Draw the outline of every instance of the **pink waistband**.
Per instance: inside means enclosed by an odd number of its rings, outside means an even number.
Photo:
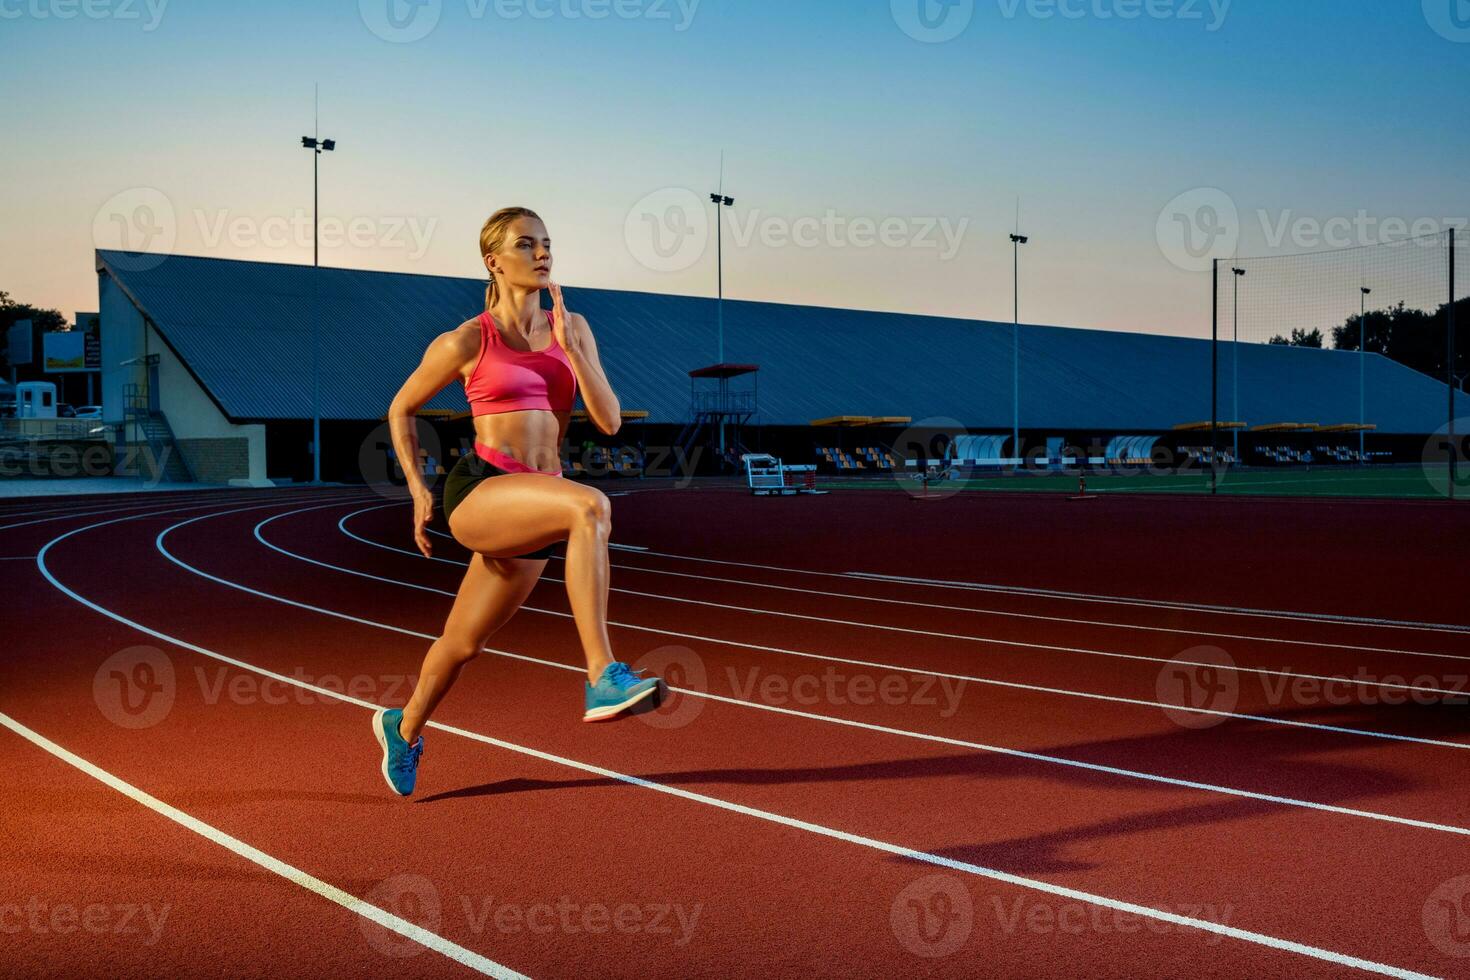
[[[560,470],[552,473],[541,471],[519,461],[514,458],[476,440],[474,444],[475,454],[488,463],[509,472],[520,473],[532,473],[540,475],[559,477],[564,476]]]

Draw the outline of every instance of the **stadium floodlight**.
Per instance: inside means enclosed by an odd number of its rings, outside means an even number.
[[[312,432],[313,484],[321,484],[321,475],[319,380],[319,311],[315,305],[316,301],[315,294],[312,318]],[[313,269],[319,268],[319,237],[318,233],[319,189],[318,164],[321,153],[335,151],[336,143],[335,139],[323,139],[319,137],[319,121],[316,125],[318,136],[302,136],[301,146],[313,151]]]
[[[1019,436],[1019,304],[1018,281],[1019,246],[1028,243],[1030,237],[1016,233],[1011,233],[1009,239],[1013,245],[1013,334],[1012,338],[1013,354],[1013,435],[1012,451],[1015,459],[1021,457],[1021,447]]]
[[[724,363],[723,336],[723,309],[722,208],[734,206],[734,198],[723,194],[723,171],[724,155],[722,150],[720,159],[719,190],[709,194],[710,201],[714,204],[717,230],[717,363]],[[719,423],[719,451],[723,460],[726,447],[724,417],[722,413]],[[723,412],[726,406],[722,404],[719,409]]]
[[[1234,289],[1233,310],[1232,371],[1232,421],[1240,422],[1238,378],[1239,373],[1238,310],[1239,280],[1246,275],[1246,269],[1236,266],[1232,267]],[[1233,454],[1236,461],[1240,459],[1239,440],[1239,429],[1232,426]]]
[[[1362,286],[1360,290],[1360,355],[1359,359],[1360,375],[1360,413],[1359,423],[1361,427],[1366,424],[1365,413],[1365,393],[1366,331],[1365,327],[1366,319],[1366,297],[1372,293],[1371,287]],[[1360,464],[1366,462],[1365,451],[1365,439],[1366,431],[1360,427],[1359,433],[1360,449]]]

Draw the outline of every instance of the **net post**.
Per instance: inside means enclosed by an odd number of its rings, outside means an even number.
[[[1449,303],[1447,309],[1447,351],[1448,407],[1449,473],[1449,498],[1453,503],[1456,493],[1457,465],[1459,446],[1456,440],[1455,409],[1456,376],[1455,372],[1456,330],[1455,317],[1455,254],[1457,229],[1451,228],[1447,231],[1448,241],[1448,263]]]
[[[1218,472],[1218,325],[1219,259],[1215,257],[1212,261],[1212,324],[1211,347],[1211,420],[1210,431],[1211,435],[1210,472],[1210,491],[1212,495],[1217,493]]]

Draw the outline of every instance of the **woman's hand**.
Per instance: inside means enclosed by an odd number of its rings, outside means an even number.
[[[425,486],[419,486],[412,490],[414,505],[414,536],[416,544],[425,557],[431,557],[432,546],[426,530],[432,519],[434,507],[433,493]]]
[[[560,285],[552,281],[548,286],[553,299],[553,328],[556,341],[569,355],[577,350],[577,342],[571,329]]]

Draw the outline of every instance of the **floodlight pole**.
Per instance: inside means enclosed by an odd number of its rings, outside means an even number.
[[[1366,431],[1362,426],[1366,425],[1365,404],[1366,319],[1366,297],[1371,294],[1372,288],[1360,286],[1360,356],[1359,360],[1360,374],[1360,410],[1359,414],[1360,458],[1360,464],[1366,463],[1365,448],[1365,441]]]
[[[717,231],[717,321],[718,351],[717,363],[724,364],[723,332],[722,219],[722,207],[731,207],[734,203],[734,198],[722,194],[723,155],[722,154],[720,190],[710,194],[710,200],[715,204]],[[725,436],[724,413],[728,407],[723,398],[719,408],[720,413],[719,432],[719,449],[722,460],[725,450]],[[722,382],[722,391],[726,385]]]
[[[1232,266],[1234,293],[1233,303],[1232,388],[1232,422],[1238,423],[1240,419],[1238,396],[1238,359],[1239,355],[1238,332],[1238,290],[1240,278],[1246,276],[1246,269]],[[1232,427],[1233,453],[1236,461],[1240,459],[1239,438],[1239,428]]]
[[[1447,367],[1450,382],[1448,386],[1448,436],[1450,447],[1448,490],[1450,500],[1454,501],[1456,493],[1457,460],[1460,449],[1456,435],[1454,367],[1456,342],[1455,303],[1456,298],[1455,283],[1455,273],[1456,229],[1451,228],[1447,231],[1448,243],[1448,270],[1449,300],[1447,310]]]
[[[313,274],[312,331],[312,430],[313,484],[321,484],[320,416],[319,397],[319,298],[317,294],[317,276]],[[318,211],[319,207],[319,174],[318,161],[322,152],[334,151],[336,140],[313,137],[301,137],[301,145],[313,151],[313,270],[319,269]]]
[[[1018,279],[1019,247],[1029,241],[1029,237],[1015,233],[1009,236],[1013,246],[1013,333],[1012,337],[1013,355],[1013,450],[1014,458],[1021,458],[1021,446],[1019,438],[1019,283]]]
[[[1212,495],[1218,493],[1218,324],[1219,258],[1212,259],[1212,325],[1211,348],[1211,421],[1210,425],[1211,445],[1211,452],[1209,464],[1210,480],[1210,491]]]

